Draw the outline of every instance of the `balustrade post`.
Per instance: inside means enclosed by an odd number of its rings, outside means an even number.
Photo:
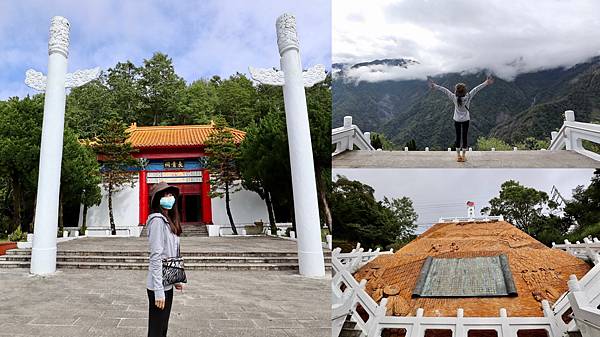
[[[458,308],[457,311],[457,319],[455,327],[455,331],[454,336],[457,337],[464,337],[465,335],[464,323],[463,319],[464,315],[464,311],[462,308]]]

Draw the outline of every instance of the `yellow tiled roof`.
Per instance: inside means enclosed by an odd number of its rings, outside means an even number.
[[[134,123],[125,131],[129,133],[129,141],[134,148],[159,147],[178,147],[199,146],[204,145],[208,138],[214,131],[214,124],[204,125],[188,125],[166,126],[149,126],[139,127]],[[233,134],[235,143],[239,143],[245,138],[245,132],[231,128],[226,128]]]

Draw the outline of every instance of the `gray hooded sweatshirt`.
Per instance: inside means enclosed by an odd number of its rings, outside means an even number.
[[[462,100],[462,105],[459,105],[456,95],[445,87],[433,83],[434,88],[443,92],[451,99],[455,106],[453,118],[455,122],[464,122],[470,120],[469,108],[472,99],[476,93],[487,85],[487,81],[486,81],[475,87],[464,96]]]
[[[163,286],[162,269],[162,260],[171,257],[177,257],[180,242],[180,238],[172,232],[169,226],[167,217],[159,213],[153,213],[149,215],[146,225],[148,229],[149,247],[149,266],[147,280],[147,288],[154,291],[155,299],[165,299],[164,291],[172,289],[173,285]]]

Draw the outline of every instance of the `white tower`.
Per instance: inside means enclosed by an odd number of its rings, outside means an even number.
[[[468,201],[467,204],[467,217],[472,218],[475,216],[475,203],[471,201]]]

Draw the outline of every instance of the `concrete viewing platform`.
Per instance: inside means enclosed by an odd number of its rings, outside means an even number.
[[[354,150],[344,152],[332,158],[332,168],[339,168],[595,168],[600,167],[600,162],[594,160],[575,152],[563,150],[555,151],[540,150],[534,151],[467,151],[467,162],[456,162],[456,152],[442,151],[376,151]]]

